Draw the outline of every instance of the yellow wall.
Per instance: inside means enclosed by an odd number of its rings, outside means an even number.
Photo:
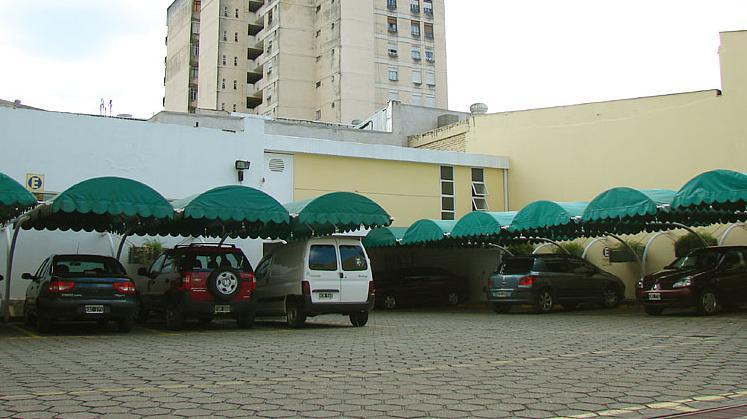
[[[469,121],[466,152],[507,156],[510,160],[509,185],[509,201],[511,209],[518,210],[528,203],[540,199],[564,201],[589,201],[600,192],[615,186],[679,189],[684,183],[701,172],[717,168],[747,171],[747,75],[747,31],[722,33],[720,54],[724,83],[722,96],[715,90],[645,98],[476,116]]]
[[[300,200],[338,191],[356,192],[371,198],[379,204],[395,218],[394,226],[408,227],[416,221],[424,218],[441,219],[440,165],[436,164],[354,158],[303,154],[294,155],[294,200]],[[471,182],[470,167],[455,167],[455,189],[456,219],[472,211]],[[488,200],[491,211],[503,211],[503,177],[501,169],[485,169],[485,181],[490,194]]]

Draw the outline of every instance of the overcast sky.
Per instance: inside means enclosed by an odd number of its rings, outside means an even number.
[[[472,102],[486,102],[492,112],[719,88],[718,31],[747,29],[747,0],[446,0],[450,109],[466,110]],[[100,98],[113,99],[115,113],[130,113],[138,117],[149,117],[161,109],[163,96],[165,12],[171,0],[0,0],[3,7],[0,16],[0,98],[52,110],[98,114]]]

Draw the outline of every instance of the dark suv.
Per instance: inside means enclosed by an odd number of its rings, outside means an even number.
[[[254,321],[256,304],[254,294],[256,287],[254,272],[251,265],[242,251],[233,245],[205,244],[193,244],[185,246],[177,246],[164,252],[153,263],[149,269],[141,268],[138,272],[144,279],[138,279],[137,289],[140,302],[139,321],[145,322],[150,312],[165,312],[167,327],[173,330],[182,329],[187,318],[195,318],[205,323],[211,322],[215,315],[227,315],[235,317],[240,328],[252,328]]]
[[[653,315],[660,315],[665,308],[682,307],[695,307],[700,314],[707,315],[715,314],[720,307],[735,308],[747,302],[747,246],[720,246],[697,249],[676,260],[659,272],[648,275],[636,284],[636,298],[644,306],[647,313]]]
[[[607,309],[617,307],[624,296],[624,283],[617,277],[598,268],[584,260],[573,256],[554,254],[538,254],[518,257],[505,257],[498,271],[489,277],[487,289],[487,298],[497,313],[507,313],[513,305],[531,304],[536,313],[545,313],[550,311],[555,303],[559,303],[567,309],[574,309],[583,303],[600,304]]]

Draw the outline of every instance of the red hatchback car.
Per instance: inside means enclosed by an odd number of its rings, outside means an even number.
[[[653,315],[660,315],[665,308],[686,307],[695,307],[701,315],[715,315],[721,307],[733,309],[747,303],[747,246],[718,246],[693,250],[686,255],[677,259],[661,271],[647,276],[636,284],[636,294],[638,302],[643,304],[647,313]]]
[[[187,246],[177,246],[164,252],[153,263],[149,269],[141,268],[138,274],[145,277],[136,279],[140,308],[138,321],[145,322],[150,312],[165,312],[167,328],[176,330],[181,329],[188,318],[194,318],[208,324],[215,316],[233,316],[241,328],[251,328],[254,322],[256,303],[254,296],[256,285],[254,273],[251,265],[242,251],[233,245],[205,244],[192,244]]]

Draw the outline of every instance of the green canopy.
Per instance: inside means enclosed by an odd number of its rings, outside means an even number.
[[[512,236],[507,230],[516,216],[517,212],[495,212],[473,211],[463,217],[457,222],[452,231],[451,237],[457,239],[467,239],[504,238]]]
[[[588,204],[584,202],[568,202],[534,201],[517,213],[509,229],[512,232],[528,237],[537,237],[558,240],[568,240],[580,237],[582,233],[579,221]]]
[[[353,231],[361,227],[371,228],[391,225],[392,218],[382,207],[372,200],[359,194],[347,192],[333,192],[322,196],[305,200],[284,204],[291,217],[291,229],[294,237],[302,237],[328,235],[337,232],[346,232]]]
[[[704,208],[744,210],[747,203],[747,174],[733,171],[720,169],[703,173],[690,180],[676,194],[672,203],[672,209],[676,211],[688,208]]]
[[[662,214],[666,214],[675,195],[675,191],[660,189],[642,190],[625,187],[617,187],[608,190],[598,195],[588,204],[581,218],[585,235],[590,236],[604,235],[609,233],[618,234],[635,234],[650,229],[649,223],[660,221]]]
[[[12,219],[21,213],[26,209],[36,205],[37,199],[21,185],[13,179],[0,172],[0,225]]]
[[[450,236],[452,230],[456,224],[456,221],[450,220],[434,220],[424,219],[418,221],[410,226],[405,233],[401,241],[401,245],[413,245],[424,244],[443,241]]]
[[[22,225],[25,229],[33,228],[37,229],[111,232],[118,233],[126,233],[132,230],[157,221],[174,218],[174,210],[165,198],[148,186],[134,180],[116,177],[101,177],[80,182],[61,193],[51,201],[43,204],[28,213],[29,220]]]
[[[149,234],[220,237],[227,235],[231,237],[272,238],[288,238],[290,219],[287,209],[271,196],[255,188],[236,185],[229,185],[212,189],[198,195],[171,202],[177,213],[173,220],[162,222],[145,231],[137,232]]]
[[[366,248],[388,247],[394,247],[401,241],[407,229],[406,227],[379,227],[381,228],[376,228],[370,231],[363,241],[363,243]]]

